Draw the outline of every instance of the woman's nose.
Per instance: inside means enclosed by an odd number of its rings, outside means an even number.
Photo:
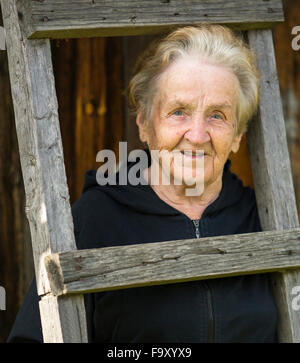
[[[208,131],[208,127],[206,119],[206,118],[202,115],[198,113],[194,115],[193,116],[190,122],[189,127],[185,134],[185,139],[189,141],[190,143],[195,144],[203,144],[209,141],[210,141],[210,135]]]

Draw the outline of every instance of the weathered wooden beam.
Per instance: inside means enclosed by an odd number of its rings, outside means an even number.
[[[73,251],[50,255],[45,258],[45,264],[53,294],[58,295],[100,291],[179,282],[193,280],[224,277],[245,274],[262,273],[300,267],[300,228],[287,231],[263,232],[195,239],[172,241],[86,250]]]
[[[44,342],[57,343],[87,343],[86,317],[85,312],[82,308],[83,300],[83,295],[71,296],[61,296],[57,297],[50,294],[42,298],[39,304],[40,308],[44,339]]]
[[[4,50],[6,49],[5,42],[5,27],[4,29],[1,25],[0,27],[0,50]]]
[[[211,0],[207,1],[199,0],[151,0],[129,0],[90,0],[45,0],[41,1],[33,0],[20,0],[30,3],[28,11],[19,15],[25,17],[28,25],[27,36],[31,38],[60,38],[137,35],[162,32],[168,27],[189,24],[198,24],[202,22],[210,22],[227,24],[236,29],[266,28],[284,20],[281,0],[226,0]]]
[[[29,222],[31,234],[38,294],[42,296],[40,308],[42,312],[41,318],[45,342],[51,341],[54,336],[60,341],[75,342],[87,341],[87,335],[85,323],[85,313],[83,296],[75,300],[69,299],[62,301],[58,298],[49,296],[47,310],[44,310],[45,305],[43,300],[50,291],[42,260],[46,254],[75,249],[76,245],[73,230],[73,223],[69,201],[59,123],[55,88],[51,58],[50,44],[49,40],[27,40],[22,31],[22,23],[18,15],[17,0],[1,0],[3,20],[6,31],[6,39],[11,87],[19,149],[26,196],[26,212]],[[70,311],[76,312],[75,319],[80,330],[74,330],[72,325],[68,319],[60,319],[55,315],[55,311],[67,316]],[[53,316],[48,316],[47,311],[53,311]]]
[[[261,72],[260,102],[258,115],[249,126],[248,141],[258,209],[263,230],[281,230],[295,228],[299,225],[289,155],[287,144],[286,133],[277,74],[272,34],[271,30],[248,31],[250,47],[257,53],[258,66]],[[300,271],[272,275],[279,316],[279,323],[278,334],[281,342],[300,342],[300,314],[292,309],[291,298],[291,291],[294,286],[300,285]]]

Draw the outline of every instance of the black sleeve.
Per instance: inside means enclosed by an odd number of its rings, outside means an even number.
[[[36,283],[36,279],[34,278],[18,313],[15,321],[7,341],[9,343],[27,342],[30,343],[43,343],[43,339],[39,307],[39,301],[40,299],[37,293]],[[93,324],[94,302],[94,294],[86,294],[84,297],[85,306],[87,322],[88,338],[89,342],[93,340]],[[78,235],[77,231],[79,230],[78,225],[77,218],[74,218],[74,208],[72,208],[72,214],[73,214],[75,238],[78,249]]]
[[[28,342],[29,343],[43,343],[41,324],[39,312],[39,298],[37,294],[36,283],[35,277],[34,278],[29,289],[21,307],[18,313],[12,329],[8,338],[7,342],[10,343]]]
[[[29,289],[21,307],[18,313],[15,321],[7,341],[9,343],[43,343],[43,339],[39,309],[39,301],[40,299],[37,293],[36,284],[36,280],[34,278]],[[94,301],[94,294],[85,294],[84,299],[87,322],[88,340],[89,342],[93,341],[93,323]]]

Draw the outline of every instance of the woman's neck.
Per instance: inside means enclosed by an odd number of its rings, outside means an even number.
[[[144,170],[144,177],[155,192],[162,200],[176,209],[185,214],[191,219],[200,219],[205,209],[218,198],[222,188],[222,178],[219,179],[208,185],[204,185],[204,189],[201,195],[191,196],[187,196],[186,190],[187,186],[183,185],[176,185],[172,184],[168,185],[163,185],[161,182],[157,185],[153,185],[150,178],[151,172],[150,173],[151,165],[149,168]]]

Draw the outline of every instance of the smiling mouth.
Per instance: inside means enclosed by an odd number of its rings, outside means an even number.
[[[183,157],[196,158],[200,158],[204,156],[208,156],[208,154],[204,152],[202,151],[204,150],[199,151],[195,151],[185,150],[180,152],[182,153],[181,154],[185,156]]]

